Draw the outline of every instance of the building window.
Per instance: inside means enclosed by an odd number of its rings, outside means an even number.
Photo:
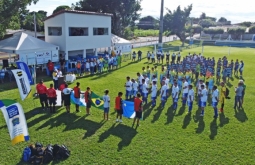
[[[88,28],[80,27],[69,27],[69,36],[88,36]]]
[[[62,34],[62,27],[48,27],[48,35],[51,36],[61,36]]]
[[[93,35],[108,35],[108,28],[93,28]]]

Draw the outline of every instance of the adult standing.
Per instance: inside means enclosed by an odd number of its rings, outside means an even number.
[[[65,73],[65,65],[66,63],[64,58],[61,53],[60,57],[60,61],[59,59],[60,64],[60,68],[63,72],[64,75]]]
[[[151,57],[151,63],[155,63],[155,56],[154,52],[152,52]]]
[[[181,55],[180,52],[178,52],[177,57],[177,63],[180,63],[181,59]]]
[[[235,108],[235,111],[238,104],[238,108],[242,108],[242,98],[243,90],[244,90],[242,85],[239,81],[238,86],[239,87],[235,87],[235,91],[236,95],[235,94],[235,99],[234,110]]]
[[[138,76],[139,90],[141,94],[142,92],[142,81],[144,78],[138,71],[137,76]]]
[[[65,88],[66,82],[64,80],[63,82],[59,87],[60,92],[61,90],[61,105],[63,105],[64,100],[63,91]]]
[[[167,95],[168,95],[167,91],[167,87],[164,80],[163,82],[162,80],[161,95],[160,93],[161,99],[161,106],[163,109],[167,100]]]
[[[47,94],[46,96],[47,92],[47,87],[43,84],[43,80],[42,78],[38,84],[37,84],[36,88],[37,92],[39,95],[40,102],[43,110],[46,110],[44,109],[45,107],[48,108]]]
[[[220,100],[221,106],[220,111],[222,114],[224,110],[224,106],[226,97],[226,90],[227,90],[224,82],[221,82],[220,86],[221,84],[220,96]]]
[[[77,82],[75,87],[73,88],[74,92],[75,101],[76,105],[76,112],[80,112],[79,108],[80,98],[81,91],[80,90],[80,84],[81,83]]]
[[[64,87],[62,94],[63,92],[64,107],[65,105],[67,113],[71,113],[70,112],[71,98],[70,100],[72,89],[67,87],[69,86],[66,84],[65,85],[65,89]]]
[[[58,88],[58,71],[56,68],[52,74],[52,76],[54,84],[54,89],[57,90]]]
[[[133,127],[136,121],[137,121],[137,123],[136,127],[140,126],[139,123],[139,122],[142,117],[143,106],[142,105],[141,95],[138,93],[136,98],[134,100],[134,104],[135,116],[132,127]]]
[[[132,82],[130,81],[130,77],[129,76],[125,79],[127,80],[125,84],[126,90],[126,94],[125,97],[126,95],[126,100],[131,99],[132,91]]]
[[[48,100],[49,100],[50,113],[55,113],[55,108],[57,97],[56,91],[53,87],[53,84],[50,84],[50,87],[47,91]]]
[[[86,111],[87,115],[90,115],[90,110],[92,103],[91,96],[91,92],[90,87],[87,87],[87,89],[85,93],[84,94],[85,98],[84,96],[86,104]]]
[[[147,56],[148,64],[150,61],[151,55],[149,51],[148,50]]]
[[[54,65],[51,61],[50,59],[47,64],[47,67],[49,71],[49,76],[51,77],[53,73],[54,69]]]
[[[138,54],[138,61],[141,61],[142,59],[142,53],[139,49]]]
[[[243,76],[244,64],[244,63],[241,59],[240,64],[239,72],[240,74],[240,78],[244,77]]]

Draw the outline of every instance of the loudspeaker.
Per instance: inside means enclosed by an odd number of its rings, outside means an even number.
[[[8,60],[2,60],[3,62],[3,67],[9,67],[9,63]]]

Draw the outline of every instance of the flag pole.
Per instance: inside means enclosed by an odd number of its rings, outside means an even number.
[[[33,37],[37,38],[37,34],[36,21],[36,15],[34,11],[34,30],[35,36]]]

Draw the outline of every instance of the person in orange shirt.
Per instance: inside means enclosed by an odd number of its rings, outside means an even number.
[[[52,61],[50,59],[47,64],[47,65],[49,72],[49,76],[51,77],[53,73],[54,69],[54,63],[50,62]]]
[[[123,93],[121,92],[119,92],[117,97],[115,99],[115,109],[117,113],[116,120],[116,122],[118,122],[122,123],[123,107],[122,109],[122,97]]]
[[[139,125],[140,118],[142,118],[142,111],[143,109],[142,104],[141,95],[142,94],[138,93],[136,98],[134,100],[134,109],[136,114],[135,115],[135,116],[132,127],[133,127],[137,119],[137,123],[136,127],[140,126]]]
[[[81,112],[79,110],[80,96],[81,92],[79,86],[81,85],[79,84],[81,83],[77,82],[75,87],[73,88],[75,100],[76,106],[76,112]]]
[[[86,109],[87,115],[90,115],[90,110],[92,103],[91,96],[91,92],[90,87],[87,87],[87,89],[85,93],[84,94],[85,98],[84,96],[86,104]]]
[[[55,108],[57,97],[56,91],[53,87],[53,84],[50,84],[50,88],[47,90],[47,94],[49,102],[50,110],[51,113],[55,113]],[[53,108],[52,106],[53,104]]]
[[[47,87],[43,84],[43,80],[42,78],[38,84],[37,83],[36,89],[39,96],[40,102],[43,110],[46,110],[44,109],[45,107],[48,108],[47,94],[46,96],[47,92]]]

